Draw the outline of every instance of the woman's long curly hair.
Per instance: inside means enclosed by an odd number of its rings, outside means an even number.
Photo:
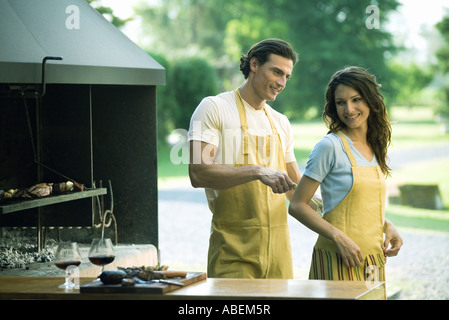
[[[391,170],[387,163],[387,150],[391,142],[391,134],[392,130],[383,97],[379,90],[381,85],[377,83],[376,78],[363,68],[352,66],[343,69],[335,73],[331,78],[328,84],[325,98],[326,100],[322,117],[330,132],[335,133],[347,126],[342,122],[338,116],[335,101],[335,91],[338,85],[342,84],[351,87],[359,93],[371,111],[368,120],[367,142],[372,149],[383,173],[387,176],[391,176]]]

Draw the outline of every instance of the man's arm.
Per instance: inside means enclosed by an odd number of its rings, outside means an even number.
[[[190,155],[189,174],[192,186],[196,188],[200,187],[222,190],[252,181],[259,180],[263,183],[272,188],[273,192],[278,193],[284,193],[293,189],[293,182],[288,175],[281,171],[268,168],[261,166],[254,166],[252,165],[240,167],[235,167],[226,165],[218,164],[213,161],[217,150],[217,146],[200,141],[190,141]]]

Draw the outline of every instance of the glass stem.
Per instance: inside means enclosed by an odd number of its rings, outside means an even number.
[[[71,284],[70,278],[70,274],[66,269],[65,278],[65,283],[66,287],[69,287]]]

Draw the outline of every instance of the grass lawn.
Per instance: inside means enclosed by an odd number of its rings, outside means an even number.
[[[449,134],[441,134],[439,125],[435,121],[431,108],[417,107],[410,109],[402,107],[391,109],[390,115],[393,125],[392,149],[396,150],[429,146],[449,143]],[[408,183],[419,184],[438,184],[445,208],[449,208],[449,159],[441,159],[410,164],[393,172],[393,177],[387,181],[396,185]],[[394,205],[388,205],[386,212],[387,217],[399,227],[431,230],[449,233],[449,210],[433,211]],[[185,146],[177,145],[175,149],[165,146],[158,149],[158,168],[159,184],[176,184],[176,181],[188,179],[188,173],[187,156]],[[321,120],[301,122],[292,123],[292,127],[295,144],[295,153],[298,163],[305,165],[309,155],[315,144],[327,133],[327,129]]]
[[[432,231],[449,233],[449,211],[438,210],[429,210],[397,205],[389,205],[386,209],[386,218],[390,220],[393,224],[399,228],[404,228],[423,231]]]

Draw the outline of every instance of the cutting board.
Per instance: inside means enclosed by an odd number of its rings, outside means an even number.
[[[80,287],[80,293],[125,293],[148,294],[163,294],[183,287],[177,285],[161,283],[139,284],[136,283],[135,286],[122,286],[121,284],[113,285],[106,285],[99,281],[94,281]],[[185,287],[186,286],[199,281],[206,279],[206,273],[202,272],[187,272],[187,276],[184,278],[170,278],[166,280],[170,280],[183,283]]]

